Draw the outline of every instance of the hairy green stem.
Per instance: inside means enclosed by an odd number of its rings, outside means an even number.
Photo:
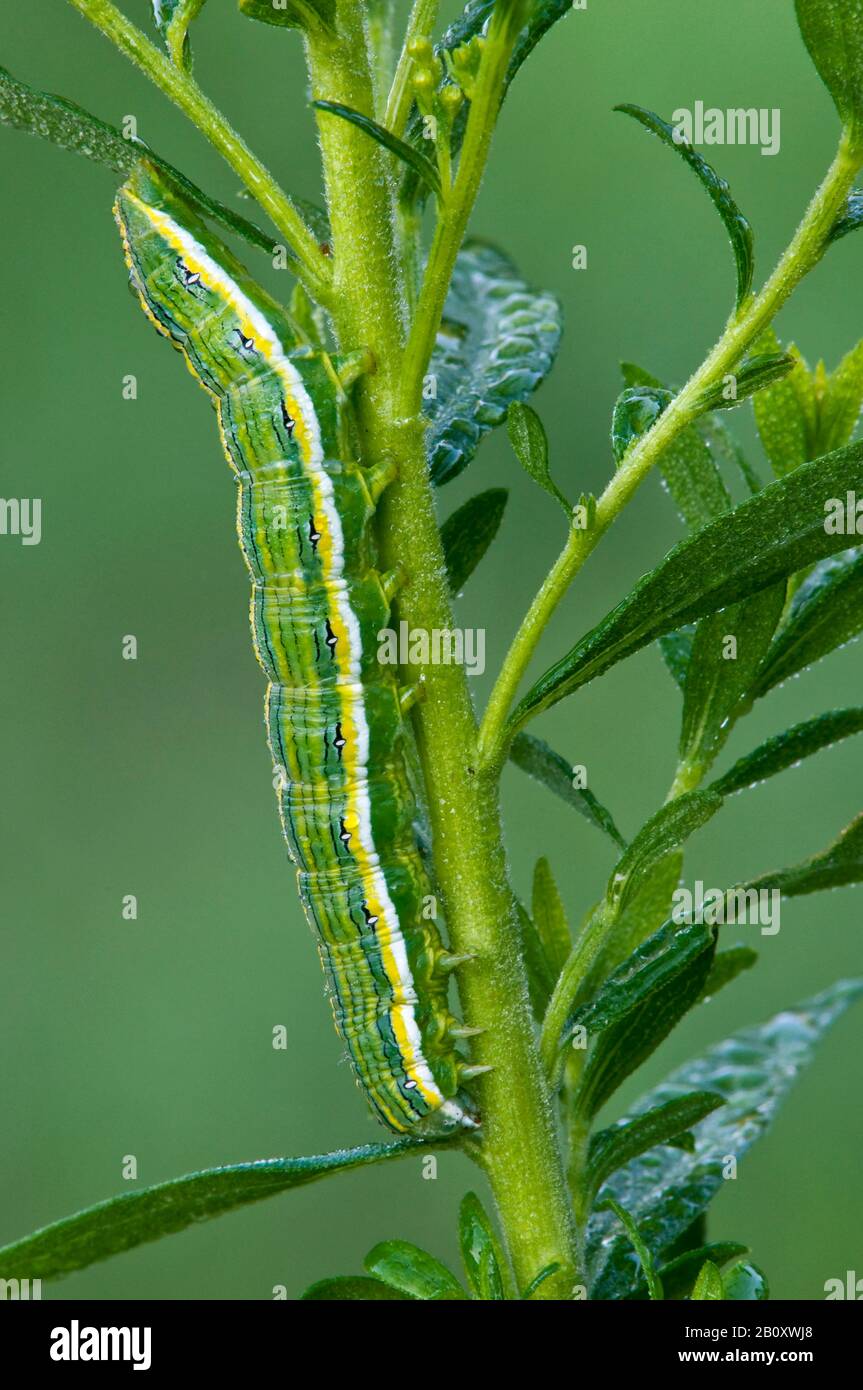
[[[404,359],[402,409],[407,414],[418,410],[421,402],[424,376],[432,353],[455,263],[480,186],[505,86],[506,76],[512,52],[528,10],[527,0],[499,0],[493,13],[472,98],[455,181],[442,206],[433,238],[413,325]]]
[[[476,775],[474,755],[477,728],[465,672],[459,665],[426,667],[415,725],[433,832],[435,867],[453,949],[473,958],[460,972],[459,988],[467,1022],[486,1031],[476,1039],[473,1060],[492,1069],[477,1086],[483,1122],[482,1163],[491,1183],[519,1287],[523,1288],[549,1263],[561,1268],[537,1290],[537,1299],[568,1299],[578,1278],[575,1236],[550,1098],[537,1052],[494,789]],[[399,464],[399,478],[381,501],[382,562],[404,569],[408,579],[398,598],[399,616],[412,630],[452,629],[453,619],[426,460],[425,423],[416,409],[402,409],[406,336],[404,287],[399,282],[389,157],[354,126],[320,112],[319,125],[335,253],[333,321],[342,348],[370,347],[377,369],[358,384],[357,409],[364,460],[392,457]],[[372,90],[359,0],[340,0],[335,40],[309,39],[308,51],[314,98],[342,102],[362,111],[371,110]]]
[[[731,320],[718,343],[649,432],[635,443],[597,502],[595,516],[589,530],[573,529],[564,549],[530,607],[509,650],[487,706],[480,733],[480,765],[488,773],[500,772],[515,726],[507,723],[517,689],[549,620],[576,574],[666,449],[701,412],[703,397],[733,371],[769,325],[796,287],[823,256],[832,227],[842,211],[863,162],[863,148],[845,131],[836,156],[796,233],[766,285]]]
[[[405,35],[404,44],[397,65],[387,104],[384,126],[399,136],[403,135],[412,100],[409,82],[413,62],[409,50],[412,41],[419,37],[428,37],[433,29],[439,5],[439,0],[414,0]]]
[[[299,260],[302,278],[311,294],[325,305],[329,303],[331,269],[314,237],[286,194],[225,118],[202,92],[189,74],[176,66],[109,0],[69,0],[72,4],[148,76],[184,113],[226,160],[273,222]]]

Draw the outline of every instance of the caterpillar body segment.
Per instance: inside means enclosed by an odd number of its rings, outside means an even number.
[[[477,1121],[459,1083],[466,1066],[455,1047],[458,1025],[447,1004],[449,958],[435,924],[423,915],[432,891],[416,840],[417,805],[404,755],[406,694],[393,669],[378,662],[378,630],[387,626],[399,577],[377,571],[372,525],[377,498],[394,473],[387,461],[366,471],[350,459],[343,386],[327,355],[301,342],[282,308],[263,291],[161,174],[142,164],[119,192],[115,208],[133,288],[154,326],[176,346],[215,404],[223,447],[238,484],[237,531],[252,583],[251,624],[257,656],[268,680],[265,704],[267,732],[277,777],[279,809],[305,912],[316,934],[336,1022],[361,1087],[378,1117],[394,1131],[428,1134],[475,1128]],[[345,359],[344,381],[360,370],[360,357]]]

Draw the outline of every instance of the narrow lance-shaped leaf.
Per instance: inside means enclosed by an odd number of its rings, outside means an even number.
[[[702,1245],[679,1256],[658,1268],[657,1273],[662,1282],[666,1300],[678,1300],[688,1296],[693,1287],[693,1282],[708,1258],[719,1270],[729,1261],[746,1252],[748,1247],[737,1242],[715,1242]],[[638,1281],[626,1297],[638,1299],[647,1297],[646,1282]]]
[[[335,21],[336,0],[276,0],[239,0],[239,10],[249,18],[274,26],[324,30],[332,29]]]
[[[411,168],[436,194],[441,195],[443,191],[437,166],[421,151],[383,127],[372,118],[341,103],[319,99],[311,103],[317,110],[327,113],[353,124],[368,136]]]
[[[152,0],[155,23],[164,40],[169,54],[176,65],[187,69],[191,67],[191,51],[188,34],[189,27],[198,15],[205,4],[205,0]]]
[[[843,123],[858,131],[863,121],[863,0],[795,0],[796,13],[802,36],[815,66],[832,97]]]
[[[701,1268],[691,1296],[694,1301],[721,1301],[725,1298],[722,1276],[716,1265],[708,1259]]]
[[[633,1160],[609,1179],[604,1190],[623,1204],[634,1217],[654,1258],[662,1257],[693,1224],[723,1186],[728,1155],[740,1158],[768,1127],[778,1107],[830,1027],[863,991],[863,981],[843,981],[812,999],[780,1013],[764,1025],[743,1030],[676,1070],[633,1108],[630,1119],[695,1090],[713,1090],[726,1099],[726,1104],[702,1121],[695,1130],[695,1153],[668,1147],[653,1150]],[[595,1214],[588,1226],[587,1247],[592,1299],[625,1299],[638,1285],[627,1243],[607,1214]]]
[[[390,1240],[379,1243],[371,1250],[364,1260],[365,1269],[369,1274],[401,1293],[424,1301],[443,1301],[466,1300],[467,1294],[453,1274],[439,1261],[416,1245],[402,1240]]]
[[[742,305],[751,291],[754,269],[754,241],[750,224],[740,211],[732,196],[728,185],[693,147],[681,138],[677,130],[654,113],[634,104],[623,104],[614,108],[633,117],[671,148],[679,153],[696,175],[716,208],[730,237],[737,270],[737,308]]]
[[[702,773],[710,767],[732,731],[735,719],[768,649],[785,604],[785,584],[777,584],[702,620],[697,627],[686,677],[679,751],[681,763]]]
[[[509,752],[510,760],[523,771],[541,783],[610,837],[620,849],[626,849],[626,843],[616,826],[612,816],[587,787],[578,787],[575,767],[542,740],[523,732],[513,740]]]
[[[792,345],[786,350],[794,365],[791,370],[753,397],[753,408],[760,439],[775,476],[782,477],[817,456],[817,409],[813,378],[806,363],[796,348]],[[761,353],[778,354],[783,350],[772,327],[759,340],[758,348]]]
[[[530,1003],[536,1021],[540,1024],[545,1014],[555,984],[556,974],[546,954],[544,945],[530,916],[522,904],[516,902],[516,922],[521,949],[527,974]]]
[[[847,353],[827,379],[823,399],[820,404],[819,433],[819,451],[827,451],[843,446],[852,439],[863,407],[863,340]]]
[[[863,445],[854,444],[814,463],[802,466],[676,546],[654,571],[642,578],[627,597],[564,657],[543,674],[519,704],[509,724],[508,733],[516,732],[525,722],[664,633],[742,599],[845,547],[845,538],[824,531],[824,499],[842,489],[863,488]]]
[[[712,452],[694,424],[681,432],[661,455],[657,466],[686,526],[697,529],[731,509],[731,498],[717,467]],[[631,390],[641,389],[656,392],[661,400],[672,395],[661,382],[632,363],[623,363],[622,368],[625,384]]]
[[[663,1300],[664,1294],[662,1283],[655,1271],[651,1254],[639,1231],[637,1223],[632,1217],[612,1196],[605,1198],[604,1208],[611,1211],[622,1224],[639,1260],[641,1272],[646,1282],[651,1300]]]
[[[568,518],[572,517],[572,507],[551,476],[548,455],[548,443],[544,428],[538,415],[526,404],[516,401],[510,405],[507,415],[507,429],[511,445],[525,472],[561,506]]]
[[[821,564],[803,583],[797,591],[787,620],[780,629],[765,657],[752,688],[753,698],[758,698],[857,637],[863,629],[863,553],[852,551]],[[844,544],[846,537],[839,537],[840,543]]]
[[[555,881],[548,860],[542,856],[535,865],[532,893],[532,917],[547,958],[555,975],[559,974],[569,955],[571,947],[571,938],[565,910]]]
[[[701,397],[700,408],[704,411],[715,411],[735,408],[789,375],[794,369],[796,364],[793,355],[784,353],[768,354],[764,353],[747,359],[728,382],[719,383]]]
[[[125,138],[120,131],[64,98],[36,91],[14,77],[4,68],[0,67],[0,121],[22,132],[39,136],[68,151],[80,154],[127,177],[145,157],[179,184],[185,196],[203,215],[270,254],[276,244],[273,237],[239,214],[209,196],[172,165],[155,153],[142,141]],[[310,222],[308,206],[297,203],[306,217]]]
[[[722,798],[713,791],[702,789],[682,795],[667,803],[647,821],[627,849],[616,866],[607,888],[608,899],[620,912],[638,892],[647,879],[655,864],[669,852],[683,844],[689,836],[706,823],[722,806]]]
[[[330,1174],[420,1153],[429,1147],[421,1142],[407,1139],[384,1145],[369,1145],[318,1156],[265,1160],[204,1170],[99,1203],[0,1249],[0,1278],[28,1278],[55,1279],[106,1258],[283,1191],[308,1184]]]
[[[787,898],[863,882],[863,813],[860,813],[828,848],[795,866],[780,870],[769,872],[747,882],[745,889],[766,890],[777,889]]]
[[[450,590],[453,597],[458,595],[494,540],[500,526],[508,498],[508,490],[494,487],[470,499],[448,517],[441,528],[441,536]]]
[[[698,999],[709,974],[715,950],[715,934],[701,923],[681,928],[668,924],[641,946],[603,985],[595,998],[574,1013],[565,1028],[564,1041],[573,1035],[576,1027],[584,1028],[592,1044],[572,1104],[578,1115],[587,1120],[597,1113],[623,1081],[647,1059]]]
[[[670,1101],[631,1120],[620,1121],[592,1137],[589,1144],[586,1186],[591,1198],[612,1173],[639,1155],[667,1142],[697,1124],[725,1102],[723,1098],[712,1091],[702,1091]]]
[[[863,732],[863,706],[829,712],[798,725],[768,740],[740,759],[724,774],[710,785],[709,789],[718,793],[724,797],[761,784],[770,777],[797,765],[804,759],[848,737]]]
[[[484,1301],[502,1300],[512,1293],[506,1261],[492,1224],[477,1195],[469,1191],[461,1202],[459,1214],[459,1240],[462,1259],[469,1282],[476,1298]]]
[[[548,374],[559,346],[562,328],[561,309],[555,297],[531,290],[508,259],[489,245],[471,241],[459,253],[427,379],[429,390],[424,409],[431,422],[428,443],[432,483],[439,486],[457,476],[473,457],[484,434],[504,421],[511,402],[526,400]]]

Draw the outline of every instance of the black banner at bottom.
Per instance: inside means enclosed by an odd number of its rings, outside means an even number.
[[[0,1324],[5,1360],[26,1373],[34,1370],[61,1379],[70,1375],[98,1376],[103,1367],[159,1378],[166,1373],[212,1371],[222,1376],[268,1361],[284,1361],[286,1336],[312,1335],[318,1348],[323,1316],[339,1318],[339,1313],[325,1315],[314,1303],[212,1302],[67,1302],[53,1298],[45,1302],[6,1302],[0,1310]],[[775,1302],[643,1302],[558,1304],[556,1313],[538,1302],[525,1315],[531,1331],[550,1314],[556,1330],[573,1337],[590,1337],[580,1345],[596,1347],[609,1369],[664,1370],[673,1366],[809,1367],[820,1374],[854,1362],[861,1331],[860,1310],[841,1302]],[[449,1312],[439,1307],[417,1317],[433,1316],[437,1332],[447,1328]],[[469,1337],[479,1313],[463,1325],[457,1312],[454,1328]],[[393,1316],[393,1308],[363,1317]],[[406,1332],[405,1317],[404,1305],[398,1315]],[[516,1330],[507,1323],[504,1337]]]

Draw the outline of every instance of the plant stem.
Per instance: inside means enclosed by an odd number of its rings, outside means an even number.
[[[499,774],[510,740],[520,725],[507,719],[519,685],[552,614],[581,567],[668,446],[699,416],[704,395],[731,374],[768,326],[799,283],[823,256],[831,229],[842,210],[863,162],[863,147],[844,131],[837,154],[795,235],[763,289],[732,318],[716,346],[651,429],[636,442],[596,503],[595,517],[589,530],[573,530],[562,552],[529,609],[506,656],[483,718],[480,736],[480,766],[487,774]]]
[[[331,267],[302,218],[273,177],[188,74],[178,68],[109,0],[69,0],[73,5],[129,58],[175,103],[227,161],[297,255],[302,269],[302,277],[310,293],[325,305],[329,302]]]
[[[476,776],[473,753],[477,730],[465,672],[461,666],[436,665],[423,671],[424,698],[415,712],[415,727],[432,822],[435,867],[453,950],[474,957],[460,972],[459,987],[467,1021],[486,1030],[476,1041],[475,1060],[493,1068],[480,1082],[483,1166],[489,1176],[519,1287],[524,1288],[546,1264],[559,1263],[560,1271],[539,1285],[537,1299],[567,1299],[578,1277],[574,1228],[549,1095],[536,1049],[494,789]],[[412,630],[452,629],[453,619],[427,467],[424,421],[418,413],[401,411],[406,332],[403,289],[393,268],[398,265],[388,166],[379,147],[354,126],[320,112],[319,124],[335,254],[333,321],[342,348],[370,347],[377,370],[359,383],[356,400],[364,460],[396,458],[401,472],[381,503],[382,563],[403,566],[409,578],[399,595],[399,616]],[[359,0],[339,0],[336,41],[309,40],[308,51],[314,98],[341,102],[369,111],[371,88]]]
[[[434,26],[440,0],[414,0],[405,35],[404,43],[398,62],[387,104],[384,126],[399,136],[403,134],[412,99],[409,83],[412,63],[409,47],[413,38],[429,36]]]
[[[404,362],[402,408],[406,415],[418,411],[421,402],[423,378],[432,353],[455,263],[480,186],[501,101],[512,51],[527,14],[526,0],[499,0],[493,13],[472,98],[455,183],[441,206]]]

